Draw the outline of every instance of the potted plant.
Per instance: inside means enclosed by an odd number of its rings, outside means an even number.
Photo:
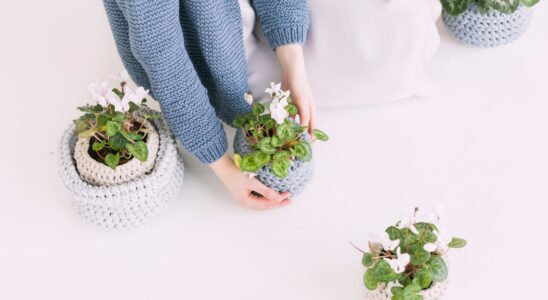
[[[160,212],[171,202],[181,189],[184,167],[176,147],[176,143],[159,113],[148,108],[145,101],[148,91],[141,87],[131,88],[127,83],[128,74],[123,70],[117,78],[120,88],[112,88],[107,81],[90,84],[90,91],[96,103],[77,108],[83,113],[64,133],[60,147],[60,172],[63,180],[73,197],[73,202],[84,219],[102,227],[112,229],[124,229],[141,226]]]
[[[280,84],[271,83],[271,87],[264,91],[271,97],[268,105],[255,101],[250,93],[246,94],[246,100],[252,107],[251,111],[234,119],[233,126],[238,128],[234,141],[235,154],[234,159],[237,166],[251,176],[256,176],[262,183],[279,192],[289,192],[294,196],[298,195],[310,180],[314,171],[312,148],[311,144],[316,140],[327,141],[328,137],[322,130],[314,129],[313,138],[307,133],[308,127],[299,125],[298,122],[297,107],[292,103],[290,91],[283,91]]]
[[[449,248],[461,248],[466,245],[466,241],[460,238],[450,236],[439,224],[440,214],[438,209],[423,216],[416,207],[410,216],[403,219],[394,225],[388,227],[381,235],[373,235],[369,244],[369,251],[363,251],[358,248],[363,254],[362,262],[366,269],[364,276],[364,283],[367,289],[367,299],[416,300],[437,300],[442,298],[447,287],[448,270],[447,261],[447,256]]]
[[[466,44],[483,47],[492,47],[506,44],[515,40],[523,34],[527,29],[533,12],[530,8],[539,2],[539,0],[441,0],[443,8],[443,18],[444,22],[455,37],[460,41]]]

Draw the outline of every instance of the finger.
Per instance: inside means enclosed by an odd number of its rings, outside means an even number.
[[[313,132],[315,128],[316,120],[316,115],[315,108],[316,107],[312,106],[310,114],[309,131],[310,134],[312,138],[313,141],[314,139],[314,137]]]
[[[299,106],[299,110],[300,122],[301,126],[308,126],[310,121],[310,107],[305,107]]]
[[[269,201],[276,202],[280,202],[285,199],[278,193],[272,189],[266,186],[258,180],[254,178],[252,182],[252,190],[260,194],[264,198]]]
[[[278,203],[269,201],[264,198],[256,196],[250,194],[246,200],[246,207],[251,208],[257,210],[266,210],[283,207],[291,203],[291,200],[287,199],[284,200]]]

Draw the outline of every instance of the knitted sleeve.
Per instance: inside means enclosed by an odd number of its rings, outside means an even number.
[[[111,23],[115,39],[124,63],[130,66],[137,63],[141,66],[132,70],[132,75],[137,82],[148,78],[151,90],[155,98],[159,102],[166,120],[177,137],[186,149],[204,163],[210,163],[219,159],[227,150],[227,141],[223,128],[214,111],[209,101],[207,91],[201,83],[184,45],[183,33],[179,19],[179,0],[115,0],[117,8],[113,7],[113,0],[104,0],[108,14],[114,19]],[[138,75],[144,70],[145,78]]]
[[[308,4],[308,0],[252,0],[252,4],[255,9],[265,35],[269,42],[271,47],[275,49],[279,46],[289,44],[304,44],[310,23]]]

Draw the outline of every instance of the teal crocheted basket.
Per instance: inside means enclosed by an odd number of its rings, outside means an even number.
[[[507,44],[516,40],[528,29],[532,15],[532,9],[526,7],[522,5],[513,13],[507,14],[492,10],[485,14],[481,13],[479,7],[475,4],[471,4],[467,11],[457,16],[452,16],[443,11],[443,21],[456,39],[465,44],[481,47],[493,47]]]
[[[313,161],[305,162],[295,159],[292,164],[287,177],[282,179],[274,175],[270,170],[270,166],[268,165],[260,169],[257,173],[257,179],[267,186],[278,192],[290,192],[293,198],[294,197],[301,193],[307,183],[309,183],[313,176],[314,170],[314,165]],[[238,130],[234,139],[234,152],[243,155],[247,154],[252,151],[241,130]],[[311,138],[307,135],[302,137],[305,139],[309,139]]]

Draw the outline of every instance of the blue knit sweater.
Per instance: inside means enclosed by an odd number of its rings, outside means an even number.
[[[242,29],[242,22],[238,0],[103,0],[118,51],[128,72],[137,84],[150,89],[153,96],[159,103],[166,119],[174,133],[186,149],[205,163],[210,163],[220,158],[227,151],[227,139],[219,118],[229,124],[236,115],[246,112],[250,109],[243,96],[247,89],[247,71]],[[267,38],[273,49],[280,45],[304,43],[309,25],[308,5],[307,0],[253,0],[252,3]]]

